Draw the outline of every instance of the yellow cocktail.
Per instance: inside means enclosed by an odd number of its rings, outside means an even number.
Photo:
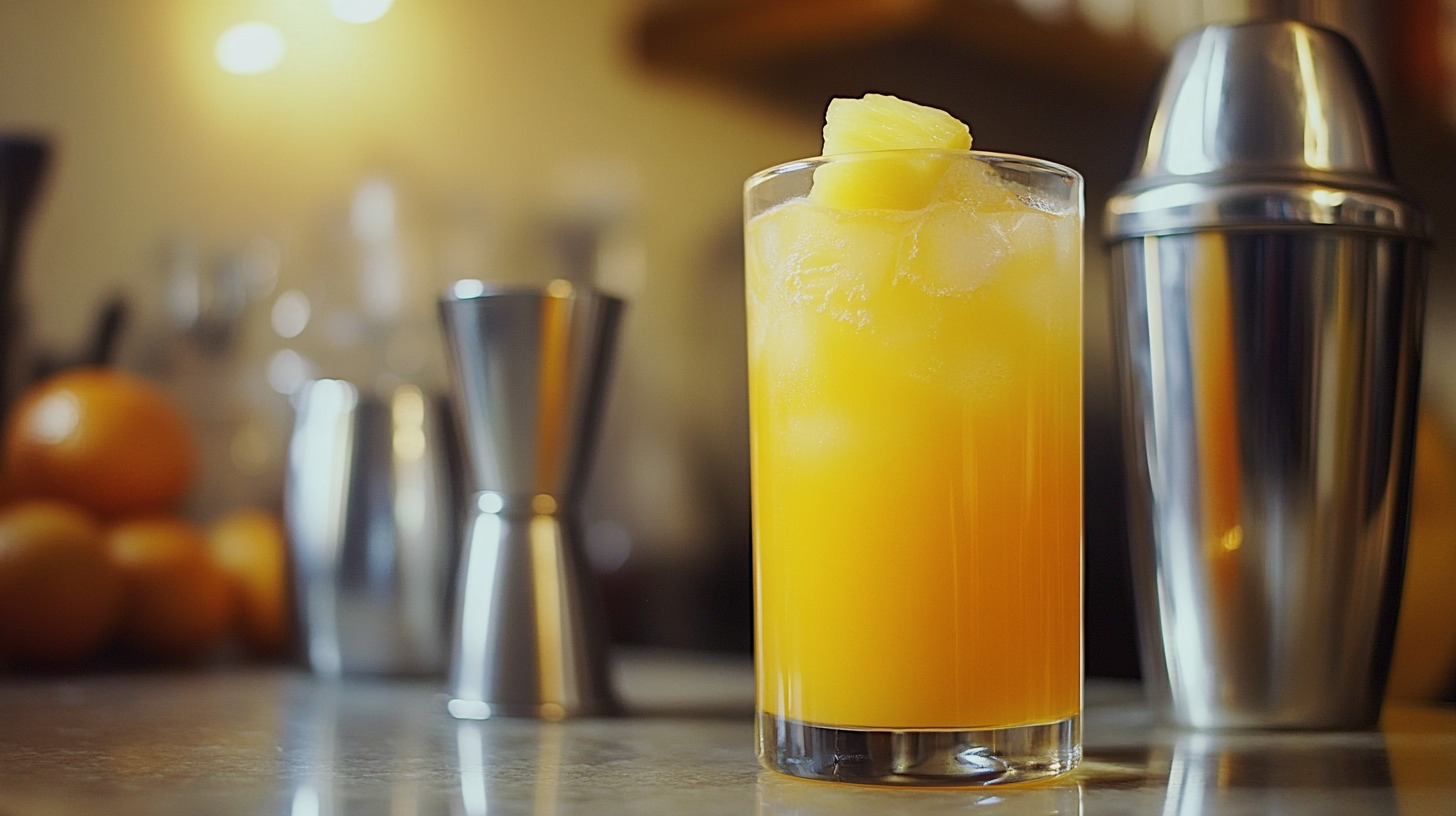
[[[1078,759],[1081,691],[1081,194],[1077,174],[1044,162],[991,154],[903,151],[819,159],[775,168],[749,180],[746,246],[761,757],[769,767],[804,776],[868,782],[984,784],[1058,774]],[[892,207],[843,207],[808,194],[814,172],[828,164],[859,163],[847,172],[894,177],[897,162],[932,177],[918,198]]]

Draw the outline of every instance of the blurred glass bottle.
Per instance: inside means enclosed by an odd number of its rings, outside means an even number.
[[[30,365],[23,304],[24,287],[21,278],[21,253],[24,237],[49,164],[50,149],[46,141],[38,137],[4,133],[0,138],[0,416],[4,415],[23,383]]]

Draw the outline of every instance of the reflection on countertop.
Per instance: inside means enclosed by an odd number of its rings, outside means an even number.
[[[1448,814],[1456,812],[1456,717],[1454,709],[1407,707],[1388,710],[1383,731],[1363,733],[1199,733],[1155,728],[1135,685],[1089,683],[1086,724],[1087,760],[1072,777],[1043,785],[991,790],[889,790],[792,780],[758,769],[752,756],[752,669],[738,657],[632,653],[617,660],[621,687],[630,715],[547,724],[524,720],[456,721],[445,715],[441,682],[426,680],[355,679],[329,683],[292,669],[2,679],[0,689],[0,814],[195,814],[361,814],[477,816],[507,814],[742,814],[812,816],[892,813],[1085,814],[1159,813],[1168,816],[1227,814]]]

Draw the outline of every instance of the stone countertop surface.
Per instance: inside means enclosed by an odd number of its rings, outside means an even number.
[[[752,671],[745,660],[702,655],[628,653],[615,666],[629,715],[552,724],[521,720],[455,721],[446,714],[439,680],[359,679],[331,683],[286,667],[0,679],[0,816],[231,814],[450,816],[593,814],[834,814],[1103,814],[1335,816],[1339,814],[1456,815],[1456,709],[1412,706],[1388,708],[1381,731],[1365,733],[1195,733],[1156,728],[1133,684],[1089,682],[1085,726],[1086,759],[1079,770],[1053,783],[997,789],[923,790],[869,788],[790,779],[758,768],[752,752]]]

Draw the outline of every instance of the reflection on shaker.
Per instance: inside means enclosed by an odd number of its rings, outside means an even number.
[[[314,380],[298,394],[285,486],[285,516],[289,533],[299,616],[309,664],[317,673],[443,674],[450,635],[454,569],[458,559],[459,511],[448,408],[442,398],[407,385],[379,395],[342,380]]]

